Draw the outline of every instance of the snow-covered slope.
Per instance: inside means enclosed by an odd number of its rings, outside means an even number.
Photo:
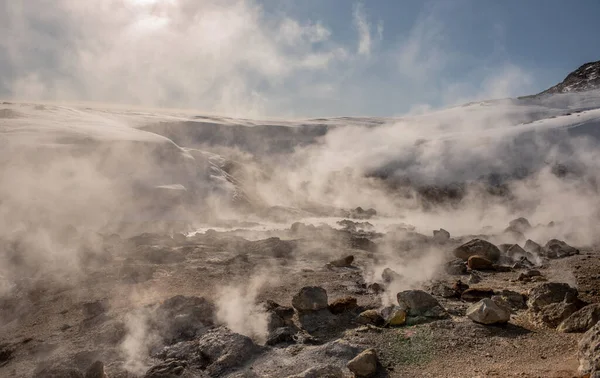
[[[523,179],[550,167],[561,166],[568,172],[600,173],[597,148],[600,137],[600,89],[582,92],[569,91],[541,96],[476,102],[423,114],[392,118],[352,118],[344,117],[303,120],[256,120],[200,115],[185,111],[113,108],[106,106],[11,103],[0,104],[0,168],[5,178],[0,187],[6,203],[16,203],[15,211],[47,209],[64,200],[83,206],[96,201],[113,214],[123,210],[129,213],[125,218],[180,217],[171,213],[175,207],[196,214],[207,214],[214,204],[265,206],[288,206],[322,204],[341,207],[355,205],[363,190],[361,177],[376,177],[392,182],[408,182],[412,185],[443,185],[483,179],[496,184],[514,178]],[[31,204],[31,194],[40,199]],[[368,196],[373,201],[381,192]]]

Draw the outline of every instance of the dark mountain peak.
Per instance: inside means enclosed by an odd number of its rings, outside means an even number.
[[[572,72],[560,83],[540,93],[541,94],[568,93],[571,92],[582,92],[596,89],[600,89],[600,61],[596,61],[587,63],[581,66],[576,70]]]

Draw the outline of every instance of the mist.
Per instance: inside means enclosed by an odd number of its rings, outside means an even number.
[[[456,247],[477,237],[498,245],[515,245],[530,239],[542,245],[554,238],[582,249],[598,246],[600,155],[600,90],[519,97],[532,89],[533,74],[509,62],[501,62],[474,86],[458,79],[446,83],[431,102],[419,102],[438,87],[427,77],[439,74],[447,60],[438,8],[420,17],[392,51],[382,51],[386,25],[370,16],[363,3],[354,3],[349,21],[355,38],[342,40],[322,20],[296,18],[251,0],[212,1],[174,0],[154,1],[104,0],[91,3],[72,0],[0,1],[0,73],[0,158],[0,322],[20,364],[9,373],[20,377],[53,368],[58,357],[84,371],[95,360],[105,360],[108,373],[143,375],[203,344],[187,373],[225,375],[237,360],[272,373],[279,349],[268,349],[281,342],[328,345],[356,324],[357,309],[380,311],[396,304],[398,292],[422,288],[447,277],[445,269]],[[384,85],[371,98],[361,92],[373,85],[360,73],[383,66],[383,59],[397,65],[389,82],[405,89],[399,94]],[[301,289],[308,285],[324,288],[330,301],[307,315],[290,304]],[[369,116],[373,103],[390,96],[400,103],[388,116]],[[330,305],[351,295],[360,297],[352,310],[336,319]],[[571,271],[552,271],[547,278],[577,286],[577,277]],[[523,216],[531,226],[525,231],[513,232],[508,223]],[[547,267],[548,259],[531,255],[532,267]],[[449,230],[447,241],[432,237],[432,230]],[[280,360],[297,366],[295,353]],[[76,345],[71,351],[54,346],[59,343]],[[235,353],[253,350],[251,357]],[[372,291],[375,282],[385,289]]]

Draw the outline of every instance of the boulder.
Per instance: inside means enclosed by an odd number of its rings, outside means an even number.
[[[434,230],[433,232],[433,236],[436,241],[440,242],[444,242],[450,239],[450,234],[449,232],[445,230],[440,228],[439,230]]]
[[[509,257],[514,260],[516,260],[523,256],[528,257],[526,256],[531,255],[517,244],[513,244],[512,246],[507,249],[506,254]]]
[[[179,295],[170,298],[161,303],[155,312],[152,321],[154,326],[167,344],[171,344],[182,341],[191,340],[201,335],[214,325],[215,307],[211,302],[201,297],[190,297]]]
[[[542,308],[536,312],[532,313],[534,319],[546,326],[552,328],[556,328],[559,324],[570,316],[578,310],[576,303],[568,303],[563,301],[563,302],[552,303]]]
[[[497,261],[501,254],[500,250],[493,244],[481,239],[474,239],[456,248],[453,252],[456,257],[466,261],[470,257],[475,255],[483,257],[493,262]]]
[[[471,284],[476,284],[481,282],[482,281],[482,277],[478,272],[472,271],[469,276],[468,283]]]
[[[537,256],[538,255],[542,254],[543,250],[542,246],[535,242],[530,239],[529,239],[525,242],[524,249],[525,251]]]
[[[562,241],[555,239],[551,239],[553,240],[548,241],[544,247],[544,251],[545,255],[549,258],[561,258],[579,254],[579,250],[573,247]]]
[[[271,300],[267,300],[264,306],[266,313],[267,311],[268,330],[272,331],[272,330],[289,325],[293,325],[294,309],[290,307],[282,306],[275,302]]]
[[[357,319],[356,319],[358,323],[363,324],[371,324],[377,326],[382,326],[385,322],[385,321],[378,311],[373,309],[369,309],[369,310],[364,311],[358,315]]]
[[[406,290],[397,294],[397,299],[400,307],[404,308],[406,310],[408,317],[440,318],[447,318],[447,313],[434,297],[422,290]]]
[[[298,312],[315,311],[326,309],[328,306],[328,299],[326,290],[324,288],[316,286],[308,286],[302,288],[299,293],[294,296],[292,300],[292,305]]]
[[[266,345],[272,346],[284,343],[295,343],[294,336],[297,334],[298,330],[295,326],[283,326],[270,331],[267,337]]]
[[[168,359],[153,366],[144,374],[143,378],[175,378],[189,376],[186,371],[187,365],[188,365],[186,361],[173,359]]]
[[[263,350],[263,347],[258,346],[248,337],[235,333],[224,327],[218,327],[210,330],[196,340],[181,342],[165,348],[155,356],[165,361],[184,361],[187,369],[193,369],[202,370],[210,376],[215,377],[223,375],[231,371],[235,368],[243,365]],[[158,378],[161,375],[153,375]]]
[[[456,259],[446,263],[445,268],[446,273],[452,275],[461,275],[466,274],[468,270],[464,260],[460,259]]]
[[[490,299],[494,300],[497,304],[502,304],[509,308],[513,310],[521,310],[527,308],[526,302],[526,298],[520,293],[506,289],[499,292]]]
[[[384,287],[381,284],[377,283],[373,283],[369,285],[368,286],[367,288],[369,292],[375,294],[379,294],[385,291]]]
[[[541,273],[537,270],[528,270],[525,272],[520,273],[517,279],[519,281],[525,282],[529,282],[535,277],[541,277]]]
[[[94,318],[107,312],[109,307],[108,301],[107,299],[97,300],[99,301],[88,302],[83,304],[83,314],[86,319]]]
[[[0,344],[0,367],[5,365],[9,363],[9,361],[13,359],[15,350],[11,345],[7,344]]]
[[[375,375],[377,371],[378,364],[378,360],[376,352],[374,349],[367,349],[358,355],[347,363],[347,368],[357,377],[371,377]]]
[[[497,246],[501,252],[501,253],[506,254],[506,253],[510,247],[511,247],[515,244],[507,243],[502,243],[504,244],[500,244]]]
[[[443,298],[447,298],[456,297],[458,293],[452,288],[443,283],[439,282],[432,285],[431,290],[432,295],[439,296]]]
[[[462,293],[461,298],[462,300],[470,302],[476,302],[486,298],[491,298],[495,293],[493,289],[487,288],[469,288]]]
[[[507,323],[510,319],[510,310],[498,304],[489,298],[485,298],[468,308],[466,314],[468,318],[477,323],[488,325],[491,324],[498,324]]]
[[[596,323],[596,325],[587,331],[579,342],[578,347],[578,356],[580,364],[579,371],[582,374],[589,374],[590,377],[596,377],[600,372],[600,323]]]
[[[534,311],[537,311],[546,306],[553,303],[557,303],[565,301],[567,303],[573,303],[577,300],[578,294],[577,290],[565,283],[549,282],[548,283],[544,283],[531,289],[528,294],[529,298],[527,302],[528,307]]]
[[[394,281],[400,280],[404,277],[390,268],[385,268],[382,273],[381,275],[384,282],[389,284],[390,283]]]
[[[532,226],[526,218],[520,217],[509,222],[509,227],[507,228],[521,233],[524,233],[531,229]]]
[[[491,261],[481,256],[475,255],[468,257],[467,265],[469,269],[474,270],[489,270],[493,269],[494,265],[495,264]]]
[[[594,303],[586,306],[572,314],[561,323],[560,324],[557,329],[560,332],[570,333],[583,332],[587,331],[600,321],[600,303]]]
[[[354,256],[353,255],[349,255],[336,260],[331,261],[328,265],[335,267],[350,267],[354,260]]]
[[[84,378],[107,378],[107,377],[104,371],[104,366],[103,362],[99,361],[96,361],[88,368],[85,374]]]
[[[452,288],[457,296],[460,297],[465,290],[469,289],[469,285],[464,283],[460,280],[458,280],[453,284]]]
[[[513,269],[530,269],[532,268],[536,265],[527,258],[525,257],[520,257],[512,266]]]
[[[358,306],[356,298],[352,297],[343,297],[345,298],[340,298],[334,301],[328,306],[331,313],[336,314],[340,314],[344,312],[355,310]]]
[[[398,326],[403,325],[406,321],[407,314],[405,309],[399,306],[392,305],[384,308],[381,311],[381,315],[384,320],[386,325],[393,326]]]

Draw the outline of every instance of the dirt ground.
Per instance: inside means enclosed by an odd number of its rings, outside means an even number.
[[[283,240],[292,240],[292,250],[282,248],[277,241],[261,244],[246,244],[245,240],[227,233],[183,238],[160,237],[150,242],[113,240],[104,244],[101,252],[82,268],[72,272],[46,271],[34,278],[23,278],[10,294],[1,298],[0,323],[0,377],[25,377],[38,376],[43,367],[63,361],[83,371],[95,360],[103,360],[108,377],[137,377],[132,371],[131,353],[124,344],[132,331],[132,313],[177,295],[201,297],[217,302],[225,296],[236,300],[235,309],[269,300],[290,307],[293,296],[304,286],[322,286],[327,292],[329,301],[350,296],[356,298],[360,309],[379,308],[396,292],[379,295],[366,288],[374,279],[373,266],[386,264],[368,244],[336,242],[323,246],[315,236],[298,235],[285,231],[278,235]],[[515,311],[507,325],[489,326],[476,324],[463,315],[470,303],[459,300],[436,297],[451,314],[450,318],[418,325],[392,328],[369,327],[356,323],[354,314],[327,318],[312,334],[320,345],[342,340],[363,348],[376,348],[381,366],[378,377],[578,377],[577,343],[582,334],[561,333],[532,323],[526,310]],[[582,300],[592,304],[600,301],[600,252],[592,249],[582,249],[579,255],[549,261],[540,271],[548,281],[566,282],[577,287]],[[226,375],[230,376],[283,377],[301,372],[314,364],[326,362],[328,355],[308,357],[296,366],[277,365],[274,361],[303,353],[317,347],[305,345],[267,347],[260,357],[250,361],[236,371],[253,371],[252,375]],[[540,282],[521,282],[516,279],[522,270],[515,269],[507,272],[481,272],[482,281],[470,287],[484,287],[499,290],[507,289],[525,293]],[[354,261],[350,267],[325,266],[332,256],[354,255]],[[451,276],[439,269],[432,278],[450,285],[458,279],[467,280],[469,276]],[[145,355],[136,369],[142,371],[157,361]],[[431,279],[411,283],[411,287],[429,290]],[[449,253],[457,242],[437,246],[441,254]],[[163,251],[150,253],[140,245],[160,245]],[[98,315],[89,303],[101,303]]]

